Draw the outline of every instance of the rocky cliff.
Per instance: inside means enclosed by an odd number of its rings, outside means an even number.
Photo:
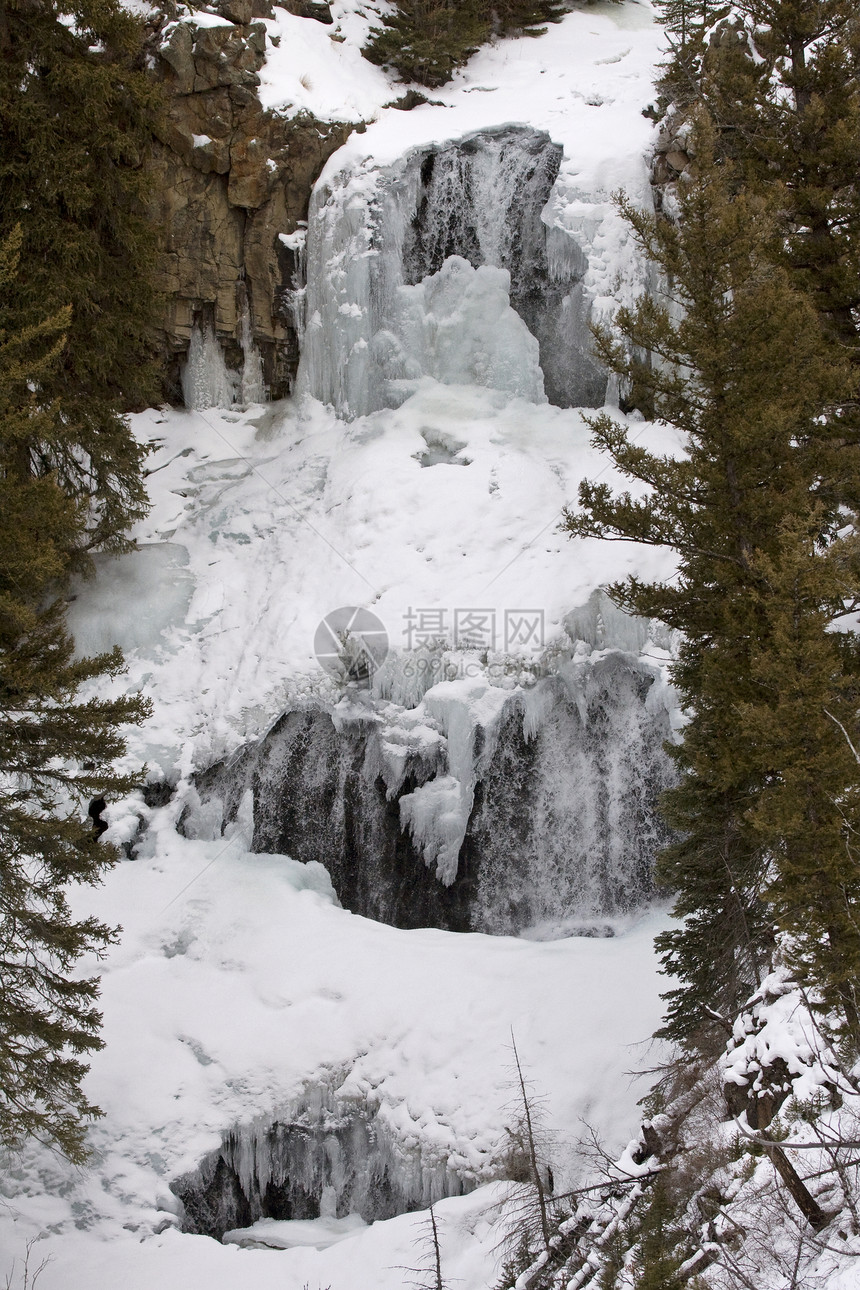
[[[306,218],[310,191],[327,158],[346,140],[354,125],[321,122],[308,115],[286,116],[263,109],[257,91],[268,38],[262,18],[272,14],[265,0],[221,0],[217,12],[181,17],[176,10],[161,14],[150,27],[154,72],[166,90],[167,108],[159,139],[153,145],[153,217],[162,231],[162,250],[157,268],[157,287],[164,295],[165,396],[181,403],[180,372],[194,326],[213,326],[230,367],[240,367],[242,318],[246,308],[252,337],[262,355],[264,378],[273,398],[288,392],[299,353],[288,300],[297,266],[295,239],[290,239]],[[285,7],[311,21],[332,21],[327,5],[294,0]]]

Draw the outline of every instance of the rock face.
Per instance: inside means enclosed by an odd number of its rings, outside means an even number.
[[[334,714],[318,706],[286,713],[257,744],[246,746],[234,758],[197,777],[199,798],[216,806],[218,833],[234,819],[249,791],[253,800],[253,850],[324,863],[341,904],[354,913],[403,928],[427,927],[505,935],[548,925],[577,934],[612,934],[606,919],[624,916],[647,904],[653,895],[652,858],[668,837],[657,811],[657,797],[672,781],[671,765],[662,745],[670,734],[667,710],[648,701],[655,675],[630,655],[611,652],[599,660],[538,682],[531,716],[523,697],[512,693],[495,728],[478,725],[471,734],[467,760],[473,769],[474,791],[454,873],[439,879],[409,828],[403,804],[449,785],[452,769],[467,775],[453,746],[455,735],[406,751],[395,784],[386,770],[386,751],[398,737],[370,708],[365,716]],[[190,815],[182,826],[194,837],[198,826]],[[204,816],[211,829],[212,807]]]
[[[692,120],[688,114],[672,106],[663,118],[655,141],[651,172],[655,206],[658,212],[667,211],[666,196],[672,192],[680,174],[689,171],[693,163]]]
[[[474,132],[454,142],[407,150],[394,164],[331,171],[312,195],[307,249],[306,327],[298,386],[349,419],[402,403],[422,375],[447,384],[471,384],[498,389],[533,402],[549,401],[560,407],[603,405],[608,376],[594,358],[589,325],[590,299],[585,288],[588,258],[575,237],[542,219],[554,191],[563,151],[546,132],[522,125],[507,125]]]
[[[311,189],[325,161],[348,137],[353,125],[322,123],[307,115],[287,117],[262,109],[257,92],[267,36],[259,17],[268,15],[265,0],[221,0],[220,15],[205,25],[160,17],[152,32],[155,73],[167,92],[168,107],[160,138],[153,144],[153,218],[163,230],[163,248],[157,268],[157,286],[166,298],[163,326],[166,365],[165,396],[181,402],[180,372],[194,326],[213,326],[230,367],[241,367],[240,331],[242,314],[247,307],[253,339],[262,355],[265,381],[273,398],[288,392],[297,363],[298,347],[288,301],[297,269],[297,251],[280,238],[295,232],[305,220]],[[328,5],[295,1],[285,7],[312,20],[331,21]]]
[[[389,1127],[372,1106],[360,1100],[340,1098],[328,1085],[317,1085],[285,1107],[277,1120],[236,1126],[225,1135],[221,1146],[202,1160],[198,1168],[172,1181],[171,1189],[184,1205],[183,1231],[221,1238],[227,1230],[246,1227],[263,1217],[278,1220],[312,1220],[322,1216],[342,1219],[358,1213],[368,1223],[426,1207],[444,1197],[466,1194],[481,1180],[429,1148],[395,1141]]]

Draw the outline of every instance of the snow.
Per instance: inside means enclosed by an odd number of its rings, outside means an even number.
[[[260,93],[264,106],[289,113],[309,111],[323,120],[371,121],[367,133],[353,137],[346,145],[354,157],[370,157],[380,164],[397,160],[409,147],[456,138],[495,125],[526,120],[564,145],[571,171],[586,194],[601,186],[608,196],[617,186],[626,184],[648,146],[652,124],[639,115],[653,94],[653,68],[660,55],[660,30],[654,26],[650,4],[629,0],[619,5],[603,0],[568,14],[542,38],[504,38],[480,50],[450,84],[425,93],[434,102],[408,111],[384,108],[406,90],[359,53],[376,21],[372,6],[334,0],[334,26],[294,17],[276,6],[276,18],[265,23],[270,37],[281,37],[279,46],[268,49]]]
[[[758,1096],[766,1091],[774,1073],[770,1068],[780,1062],[778,1080],[785,1080],[794,1098],[800,1103],[816,1101],[828,1087],[839,1088],[841,1083],[837,1060],[815,1019],[803,989],[782,969],[768,975],[734,1023],[734,1032],[722,1061],[723,1081],[748,1088]]]
[[[356,1215],[351,1215],[344,1219],[322,1217],[315,1220],[281,1220],[263,1219],[246,1228],[229,1230],[222,1238],[223,1244],[234,1244],[244,1248],[266,1247],[273,1249],[287,1249],[305,1246],[317,1249],[323,1249],[366,1230],[366,1224]]]
[[[585,413],[545,403],[532,339],[508,302],[505,269],[456,261],[407,290],[406,356],[419,368],[401,403],[344,421],[314,397],[261,405],[258,358],[247,343],[241,409],[222,410],[237,395],[213,336],[197,331],[185,379],[190,411],[150,410],[133,417],[134,432],[147,445],[152,512],[137,528],[138,551],[97,561],[94,579],[74,585],[68,617],[81,654],[122,645],[129,669],[113,686],[152,695],[154,715],[129,735],[129,760],[179,785],[173,802],[154,811],[137,798],[108,808],[114,839],[128,843],[147,827],[137,858],[121,862],[97,891],[80,892],[80,909],[125,929],[102,966],[105,1050],[94,1057],[87,1092],[106,1112],[92,1130],[93,1164],[77,1171],[34,1144],[8,1168],[0,1214],[0,1278],[34,1236],[36,1256],[50,1255],[39,1290],[217,1290],[402,1289],[425,1220],[419,1213],[347,1229],[329,1215],[313,1223],[263,1223],[238,1236],[290,1248],[248,1249],[182,1233],[170,1181],[196,1167],[232,1127],[253,1134],[315,1088],[341,1105],[362,1108],[419,1180],[452,1172],[477,1190],[437,1202],[445,1275],[465,1290],[484,1290],[496,1276],[500,1184],[511,1116],[510,1033],[546,1102],[560,1186],[580,1168],[573,1144],[584,1118],[619,1150],[635,1127],[643,1083],[627,1073],[655,1059],[643,1048],[661,1013],[652,937],[666,922],[659,913],[611,925],[615,937],[568,935],[577,925],[533,928],[529,939],[394,930],[339,909],[324,867],[251,852],[247,806],[225,837],[188,778],[266,730],[285,708],[318,698],[341,717],[364,697],[338,684],[313,657],[314,633],[325,614],[348,605],[371,608],[387,629],[392,652],[375,680],[373,704],[391,704],[382,771],[392,792],[409,751],[447,739],[450,772],[405,799],[403,816],[442,881],[451,880],[476,778],[473,732],[481,724],[487,758],[501,705],[519,689],[528,731],[539,727],[548,697],[534,681],[562,657],[573,686],[577,665],[614,646],[667,663],[672,642],[651,626],[624,621],[598,594],[603,583],[634,571],[647,580],[672,572],[667,553],[566,538],[557,528],[583,477],[619,482],[592,446]],[[375,9],[335,0],[333,28],[275,10],[260,92],[266,107],[370,124],[328,162],[321,187],[378,175],[413,150],[521,121],[548,134],[565,152],[547,210],[551,273],[565,282],[575,266],[598,317],[642,285],[642,268],[610,197],[617,187],[644,201],[651,125],[642,116],[659,47],[648,5],[598,3],[572,13],[540,39],[503,40],[480,52],[429,105],[407,112],[383,108],[403,90],[359,56]],[[481,614],[494,631],[482,647],[458,639],[458,614]],[[630,419],[637,443],[667,449],[666,430]],[[339,317],[360,327],[354,298]],[[281,240],[300,253],[305,231]],[[658,683],[648,703],[672,703]],[[198,26],[226,22],[196,11]],[[513,631],[530,614],[534,632]],[[185,809],[188,838],[175,830]]]
[[[306,243],[307,233],[306,229],[301,228],[291,234],[279,234],[279,241],[287,248],[293,251],[301,251],[304,247]]]
[[[156,712],[141,730],[130,732],[132,754],[172,775],[203,767],[264,730],[288,702],[311,697],[338,698],[337,687],[312,654],[317,625],[326,614],[344,605],[365,604],[384,622],[391,644],[391,683],[416,688],[410,707],[437,678],[440,661],[413,659],[410,678],[402,675],[404,656],[422,642],[421,626],[453,645],[464,611],[481,609],[494,619],[495,675],[503,686],[519,672],[509,654],[534,663],[570,638],[563,624],[576,605],[585,611],[577,631],[585,638],[595,614],[586,608],[596,587],[633,569],[650,578],[673,568],[668,554],[621,544],[569,540],[557,530],[564,505],[575,498],[580,477],[614,479],[606,461],[592,450],[582,412],[532,404],[475,386],[445,386],[426,380],[402,407],[344,423],[315,401],[252,407],[247,411],[147,412],[133,419],[138,435],[155,446],[148,462],[153,510],[137,529],[140,551],[99,565],[111,574],[76,588],[73,628],[106,643],[113,638],[129,650],[124,688],[150,687],[156,698]],[[429,444],[460,444],[459,464],[421,464]],[[525,611],[536,613],[534,639],[521,647],[509,639]],[[470,676],[486,669],[481,649],[447,661]],[[138,621],[127,622],[119,589],[128,579],[141,612]],[[165,543],[183,564],[179,588],[164,577]],[[657,429],[642,421],[631,424],[638,443],[660,442]],[[644,653],[658,652],[665,641],[644,640]]]
[[[404,1290],[404,1269],[417,1266],[416,1240],[423,1235],[421,1215],[407,1215],[370,1226],[364,1233],[322,1251],[311,1248],[276,1251],[241,1250],[235,1245],[223,1246],[205,1237],[181,1235],[170,1229],[154,1239],[143,1240],[134,1232],[124,1232],[112,1240],[95,1240],[77,1231],[61,1242],[49,1242],[54,1257],[39,1282],[40,1290],[107,1290],[120,1284],[124,1290],[285,1290],[331,1287],[335,1290]],[[484,1189],[463,1200],[441,1202],[435,1210],[443,1244],[446,1274],[460,1286],[477,1287],[490,1285],[498,1262],[492,1248],[495,1237],[487,1211],[497,1197],[497,1189]],[[49,1245],[42,1241],[33,1250],[40,1257]],[[10,1249],[23,1260],[23,1242]]]
[[[201,28],[226,27],[236,26],[233,22],[219,14],[209,12],[205,10],[199,10],[188,7],[187,13],[183,14],[183,19]],[[165,35],[170,30],[169,26],[165,30]]]
[[[407,1159],[417,1153],[428,1170],[439,1160],[478,1182],[498,1176],[511,1116],[510,1035],[514,1031],[522,1060],[539,1081],[559,1143],[556,1176],[563,1179],[571,1165],[566,1139],[584,1117],[618,1146],[634,1119],[638,1085],[626,1075],[646,1054],[634,1046],[646,1040],[658,1019],[657,976],[650,941],[663,920],[651,916],[621,937],[540,943],[433,931],[404,932],[359,918],[335,906],[323,867],[248,853],[241,827],[217,842],[188,841],[175,833],[176,804],[153,813],[143,856],[120,865],[101,890],[84,894],[86,910],[111,920],[122,910],[124,935],[105,967],[102,1001],[107,1048],[94,1059],[87,1090],[106,1112],[92,1132],[96,1166],[80,1173],[33,1149],[24,1193],[15,1197],[16,1235],[9,1231],[9,1212],[0,1213],[0,1249],[19,1254],[28,1235],[50,1229],[37,1248],[54,1256],[41,1281],[42,1290],[105,1285],[109,1267],[122,1268],[122,1284],[143,1284],[159,1270],[170,1284],[198,1286],[225,1278],[235,1290],[266,1283],[265,1255],[220,1247],[206,1237],[178,1236],[168,1180],[196,1166],[229,1125],[272,1119],[313,1080],[325,1082],[342,1102],[370,1107]],[[378,1223],[335,1249],[352,1248],[352,1287],[401,1284],[387,1269],[406,1225],[414,1232],[415,1218]],[[275,1272],[284,1288],[299,1290],[313,1266],[314,1284],[333,1284],[342,1254],[289,1251]],[[479,1215],[489,1196],[483,1192],[439,1206],[456,1223]]]
[[[367,157],[379,165],[393,163],[409,148],[452,140],[496,126],[523,121],[546,132],[565,148],[567,173],[586,204],[597,190],[609,196],[619,186],[628,186],[632,175],[645,175],[644,160],[654,125],[640,114],[653,93],[652,72],[659,53],[659,32],[651,25],[650,10],[635,4],[599,3],[568,15],[543,38],[506,39],[480,51],[449,85],[432,93],[444,106],[422,105],[408,113],[389,109],[363,133],[352,135],[340,152],[330,159],[322,177],[324,182],[348,160],[352,165]],[[631,46],[631,34],[619,26],[634,13],[642,15],[642,26],[635,31],[635,44],[622,63],[605,72],[596,55]],[[587,101],[602,98],[599,106]]]
[[[274,7],[275,18],[265,22],[268,37],[266,62],[260,73],[259,97],[264,107],[283,111],[290,116],[305,111],[323,120],[357,122],[371,119],[395,96],[390,79],[384,72],[364,59],[361,53],[370,25],[354,12],[359,6],[335,3],[332,8],[336,20],[333,26],[293,16],[281,7]]]

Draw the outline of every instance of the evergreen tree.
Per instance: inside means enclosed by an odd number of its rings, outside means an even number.
[[[5,302],[20,329],[33,326],[70,305],[66,345],[58,361],[40,375],[44,400],[59,399],[64,433],[28,444],[30,470],[37,475],[54,475],[66,494],[91,499],[87,525],[90,546],[122,547],[128,524],[145,510],[140,451],[121,412],[147,402],[157,390],[152,335],[154,296],[149,278],[156,242],[146,211],[147,185],[143,161],[158,116],[159,88],[144,71],[142,24],[115,0],[13,0],[0,10],[0,239],[22,226],[21,270]]]
[[[716,0],[654,0],[659,20],[674,37],[677,44],[673,43],[676,54],[687,49],[690,45],[700,45],[706,30],[727,13],[729,6]]]
[[[734,25],[724,22],[710,47],[693,58],[676,45],[664,88],[672,97],[705,105],[719,132],[718,150],[735,162],[736,182],[747,188],[782,186],[773,252],[783,258],[799,285],[809,292],[828,324],[860,363],[860,195],[857,160],[860,149],[860,31],[855,0],[741,0],[734,7]],[[664,20],[672,31],[677,23],[676,0],[665,0]]]
[[[674,1213],[666,1178],[658,1178],[652,1186],[647,1205],[639,1215],[638,1230],[635,1237],[636,1249],[632,1264],[634,1290],[680,1290],[690,1284],[686,1279],[678,1273],[684,1261],[683,1249],[679,1249],[686,1234],[677,1225],[677,1217]]]
[[[386,25],[374,34],[364,52],[371,62],[392,66],[404,81],[415,81],[429,87],[438,87],[450,80],[456,68],[464,64],[491,35],[491,19],[481,0],[397,0],[396,12],[384,20]]]
[[[498,0],[489,7],[495,33],[500,34],[519,33],[532,36],[544,34],[547,29],[546,24],[558,22],[563,18],[566,11],[565,5],[555,0]]]
[[[855,592],[856,580],[837,537],[844,522],[838,501],[860,481],[860,451],[844,413],[854,389],[850,368],[822,328],[812,303],[770,257],[778,215],[760,195],[739,191],[735,172],[714,158],[714,135],[702,120],[696,142],[698,176],[679,190],[679,223],[657,222],[627,207],[626,216],[671,285],[673,309],[646,297],[617,317],[625,345],[601,333],[598,344],[605,364],[628,380],[632,405],[683,432],[687,457],[658,456],[637,445],[624,427],[604,413],[591,422],[595,442],[644,493],[613,495],[607,484],[582,483],[580,513],[567,516],[572,533],[668,546],[679,554],[678,576],[670,582],[645,584],[633,577],[610,592],[628,611],[657,617],[685,634],[673,677],[690,716],[682,745],[671,750],[682,777],[665,798],[665,814],[680,836],[658,859],[658,880],[677,893],[676,913],[685,923],[657,940],[666,970],[677,976],[663,1033],[687,1046],[705,1047],[712,1014],[733,1015],[767,969],[773,921],[799,935],[811,898],[803,886],[804,854],[819,874],[816,890],[837,937],[859,914],[860,884],[845,856],[852,823],[850,748],[838,749],[839,728],[827,718],[823,704],[851,731],[856,650],[828,638],[827,625]],[[815,944],[812,923],[802,946],[816,981],[837,983],[860,968],[857,936]],[[779,737],[789,701],[799,717],[813,708],[821,717],[805,742],[797,729],[791,749]],[[828,795],[849,818],[838,825],[832,808],[824,818],[818,808]],[[787,806],[802,781],[808,795],[793,813]],[[777,679],[791,672],[790,698]],[[842,1011],[854,1025],[842,991]]]
[[[854,744],[858,707],[857,646],[854,638],[828,629],[860,582],[856,538],[834,543],[820,551],[820,511],[815,507],[782,522],[778,550],[772,555],[757,554],[754,568],[768,591],[764,604],[767,636],[751,652],[751,675],[762,696],[758,703],[742,705],[739,712],[745,738],[767,753],[778,773],[768,776],[750,812],[750,821],[772,860],[764,897],[778,927],[787,935],[787,957],[797,976],[822,994],[827,1008],[845,1016],[852,1036],[860,1037],[860,939],[857,828],[860,817],[860,776]]]
[[[542,24],[559,21],[564,15],[564,7],[560,0],[502,0],[490,5],[486,0],[396,0],[396,12],[384,20],[384,27],[377,29],[363,52],[370,61],[394,67],[404,81],[416,81],[429,87],[438,87],[450,80],[455,70],[466,62],[492,36],[515,32],[537,36],[547,29]]]
[[[82,682],[115,675],[123,664],[119,653],[77,661],[63,621],[63,600],[57,593],[76,547],[82,542],[87,502],[61,489],[57,475],[32,472],[33,444],[48,450],[63,442],[68,420],[59,401],[45,402],[40,393],[62,361],[63,333],[72,313],[68,308],[41,322],[16,327],[8,307],[0,310],[0,1021],[0,1142],[14,1146],[29,1134],[59,1146],[73,1161],[84,1158],[84,1120],[98,1113],[81,1090],[86,1054],[100,1047],[97,978],[70,979],[69,970],[84,952],[102,950],[115,933],[93,918],[74,919],[68,901],[67,884],[95,882],[116,857],[79,818],[91,797],[128,792],[134,781],[110,769],[124,749],[119,726],[140,719],[147,707],[139,697],[77,699]],[[0,300],[13,297],[22,233],[17,229],[0,246]]]

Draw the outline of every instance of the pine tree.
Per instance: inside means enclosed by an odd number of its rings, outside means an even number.
[[[438,87],[450,80],[456,68],[464,64],[491,35],[491,21],[482,0],[465,0],[461,3],[450,0],[397,0],[396,12],[384,20],[385,25],[373,35],[363,53],[373,62],[394,67],[403,81],[415,81],[429,87]]]
[[[827,625],[857,588],[848,560],[839,559],[840,501],[860,481],[860,451],[845,414],[854,390],[850,368],[824,331],[812,302],[771,257],[778,214],[762,195],[740,191],[735,172],[714,157],[714,133],[702,117],[696,141],[698,176],[679,191],[679,223],[657,222],[627,207],[627,218],[672,287],[672,310],[647,297],[617,317],[625,345],[599,335],[603,361],[628,381],[630,404],[683,432],[687,457],[658,456],[636,445],[628,430],[604,413],[591,422],[595,442],[645,495],[613,494],[607,484],[582,484],[579,513],[567,516],[572,533],[668,546],[679,554],[678,576],[669,583],[642,584],[636,577],[610,588],[612,596],[628,611],[656,617],[685,633],[673,676],[690,716],[682,745],[671,750],[682,778],[665,797],[665,814],[680,836],[658,859],[658,880],[677,893],[676,913],[685,923],[657,940],[665,968],[681,981],[668,995],[668,1017],[663,1033],[689,1047],[706,1047],[712,1017],[734,1014],[768,966],[774,912],[784,928],[801,929],[810,897],[789,873],[814,834],[819,896],[826,890],[830,908],[844,902],[844,925],[857,915],[860,885],[851,879],[845,853],[849,822],[840,833],[815,807],[827,793],[847,810],[854,771],[830,737],[820,749],[779,747],[780,671],[794,667],[797,711],[835,702],[848,727],[856,652],[827,643]],[[807,937],[804,947],[818,981],[845,976],[847,961],[860,970],[854,942],[814,946]],[[812,684],[785,634],[785,615],[796,622],[800,638],[830,660]],[[803,808],[803,824],[785,810],[804,757],[817,793]],[[810,559],[803,595],[789,574],[798,559]],[[840,570],[841,584],[824,576],[825,566]]]
[[[559,21],[564,15],[564,7],[560,0],[498,0],[493,5],[484,0],[396,0],[396,13],[384,19],[384,26],[376,30],[363,52],[370,61],[394,67],[404,81],[416,81],[429,87],[439,87],[451,79],[455,70],[466,62],[491,36],[517,32],[521,34],[538,35],[546,30],[545,23]]]
[[[758,555],[755,569],[769,591],[764,605],[768,627],[765,643],[752,648],[751,673],[765,700],[739,709],[745,737],[767,753],[778,772],[767,779],[750,813],[751,823],[773,860],[764,896],[777,925],[787,936],[787,957],[798,978],[822,995],[827,1010],[845,1016],[851,1035],[860,1037],[860,887],[856,838],[860,820],[860,771],[854,746],[858,701],[858,648],[854,638],[828,629],[858,585],[857,539],[837,542],[821,552],[819,511],[815,508],[782,522],[779,549],[773,556]]]
[[[36,474],[53,475],[67,494],[91,499],[87,522],[90,546],[122,547],[128,524],[145,510],[140,451],[121,412],[146,403],[156,391],[152,322],[155,299],[150,280],[156,237],[146,212],[148,189],[144,159],[159,114],[159,87],[145,72],[142,24],[115,0],[17,0],[0,9],[0,239],[22,226],[21,271],[4,303],[19,329],[35,325],[70,305],[66,344],[59,360],[40,376],[45,401],[60,400],[64,434],[30,443],[30,469]]]
[[[683,95],[706,104],[718,130],[717,153],[732,159],[736,188],[769,193],[778,212],[769,257],[785,266],[793,283],[807,294],[839,351],[847,358],[860,378],[860,189],[856,159],[860,152],[860,26],[853,0],[744,0],[735,7],[734,27],[725,23],[694,68],[676,47],[668,78]],[[793,548],[784,555],[794,580],[785,590],[784,606],[795,605],[805,578],[811,581],[802,599],[809,612],[785,615],[771,626],[785,647],[779,722],[760,712],[749,717],[757,740],[766,728],[785,767],[779,781],[772,781],[756,814],[761,838],[779,851],[780,887],[769,894],[781,928],[790,932],[798,971],[824,972],[825,995],[857,1023],[853,981],[857,957],[851,877],[850,823],[855,806],[849,790],[835,798],[824,787],[835,779],[849,783],[853,684],[847,680],[856,666],[847,640],[835,658],[838,635],[822,640],[812,623],[817,594],[822,604],[828,584],[831,616],[856,582],[856,568],[838,550],[826,569],[814,548],[816,524],[799,512]],[[830,479],[830,502],[839,497],[850,510],[858,509],[856,473],[849,464]],[[840,418],[847,457],[860,436],[860,408],[855,398],[844,398]],[[802,918],[801,887],[817,895]],[[828,863],[820,862],[819,847],[829,828]],[[806,654],[790,644],[811,630],[815,640],[805,639]],[[811,705],[810,691],[829,683],[834,684]],[[773,585],[787,573],[771,566],[768,575]],[[789,716],[787,693],[793,693],[796,711]],[[844,704],[841,722],[832,707]],[[771,673],[769,685],[778,688],[777,673]],[[792,692],[789,678],[801,670]]]
[[[62,359],[63,333],[71,318],[68,308],[43,321],[14,328],[5,309],[0,334],[0,1142],[15,1146],[28,1134],[57,1145],[72,1160],[84,1159],[84,1120],[98,1114],[81,1089],[86,1054],[100,1047],[97,978],[70,979],[70,969],[83,953],[104,949],[115,932],[92,918],[74,919],[68,901],[67,884],[95,882],[116,857],[79,818],[91,797],[128,792],[134,781],[110,769],[124,749],[120,725],[141,719],[147,705],[138,697],[77,699],[78,687],[94,678],[115,676],[123,664],[119,653],[77,662],[63,620],[63,599],[57,594],[76,545],[83,541],[86,501],[67,495],[54,475],[31,471],[31,448],[61,442],[67,421],[59,402],[46,403],[39,394]],[[18,229],[0,245],[0,292],[5,300],[16,283],[21,233]]]
[[[659,20],[677,40],[676,52],[684,50],[691,45],[700,43],[706,30],[727,13],[729,6],[716,0],[654,0]]]
[[[854,0],[743,0],[734,6],[734,26],[726,22],[702,57],[692,61],[677,45],[667,76],[672,97],[705,105],[719,132],[718,150],[735,161],[737,181],[749,190],[762,185],[772,190],[776,179],[782,187],[773,253],[782,256],[799,285],[809,292],[829,325],[860,362],[860,190],[857,161],[860,144],[860,29]],[[663,17],[671,31],[678,20],[673,8],[681,0],[666,0]]]
[[[564,17],[566,10],[565,5],[555,0],[498,0],[490,8],[495,33],[500,34],[519,33],[532,36],[544,34],[547,29],[546,23],[556,23]]]
[[[673,1222],[674,1214],[666,1178],[658,1178],[652,1186],[647,1205],[641,1210],[636,1238],[636,1251],[632,1264],[634,1290],[681,1290],[687,1280],[678,1274],[684,1260],[679,1248],[685,1234]]]

